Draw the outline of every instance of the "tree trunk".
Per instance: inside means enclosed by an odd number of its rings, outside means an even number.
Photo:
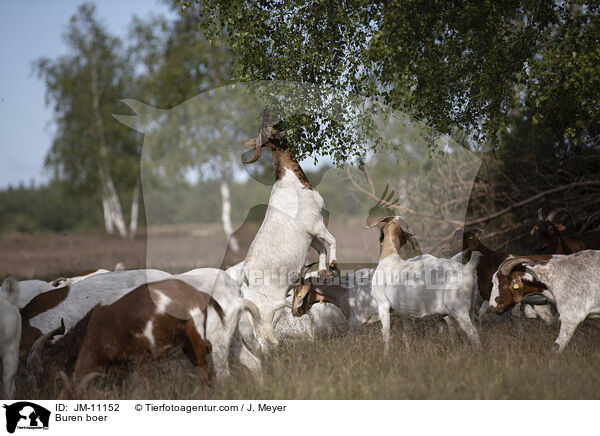
[[[229,240],[229,244],[231,248],[234,252],[239,252],[239,245],[237,240],[233,234],[233,231],[231,221],[231,209],[230,192],[225,173],[223,171],[220,186],[220,191],[222,199],[222,212],[221,217],[224,231],[226,236]]]
[[[134,239],[137,231],[138,220],[139,208],[139,190],[140,192],[139,179],[136,183],[133,194],[131,209],[131,214],[129,236],[130,239]]]
[[[98,79],[96,59],[94,49],[93,38],[90,42],[91,86],[92,105],[99,148],[98,170],[100,181],[102,185],[103,207],[107,229],[112,229],[114,224],[121,237],[126,238],[127,232],[120,204],[118,195],[111,177],[108,165],[108,152],[106,144],[101,111],[100,110],[100,92],[98,84]],[[108,224],[106,216],[109,216],[112,224]]]
[[[103,214],[106,232],[109,234],[113,234],[114,232],[114,224],[112,220],[112,216],[110,212],[110,208],[109,201],[105,193],[103,191],[102,196]]]

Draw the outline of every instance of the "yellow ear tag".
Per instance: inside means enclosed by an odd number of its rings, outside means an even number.
[[[298,293],[298,297],[302,297],[302,293]]]
[[[515,282],[513,285],[513,289],[519,289],[520,287],[520,285],[519,284]]]

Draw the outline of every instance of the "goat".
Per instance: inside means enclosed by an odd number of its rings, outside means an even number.
[[[472,226],[457,228],[440,248],[440,254],[444,256],[451,254],[455,249],[456,246],[460,246],[464,250],[469,250],[471,253],[476,251],[482,254],[477,265],[477,284],[479,292],[476,299],[475,307],[475,311],[480,321],[483,317],[483,314],[486,312],[492,288],[492,277],[502,262],[514,256],[508,253],[504,253],[493,250],[484,245],[477,236],[482,229]],[[528,318],[534,318],[538,317],[544,321],[547,325],[554,323],[554,318],[548,307],[533,306],[524,308],[524,312]],[[517,310],[515,314],[520,313]]]
[[[397,313],[414,317],[435,316],[451,316],[466,334],[472,344],[479,346],[480,342],[478,333],[472,321],[472,313],[477,287],[476,267],[481,255],[477,252],[473,252],[470,261],[465,265],[450,259],[439,258],[429,255],[422,255],[419,259],[403,260],[398,253],[401,247],[414,236],[408,231],[408,226],[399,216],[387,216],[367,220],[367,225],[371,227],[378,226],[380,231],[381,249],[380,258],[371,285],[371,294],[376,301],[381,322],[385,351],[389,351],[390,323],[390,310],[394,309]]]
[[[18,367],[19,353],[19,347],[21,336],[21,317],[17,305],[19,290],[18,286],[14,278],[10,277],[3,281],[0,296],[0,355],[2,359],[2,369],[3,397],[6,399],[12,399],[15,394],[15,379]]]
[[[150,355],[155,358],[163,354],[168,350],[181,345],[186,338],[192,348],[196,363],[200,370],[200,378],[206,386],[209,382],[209,372],[206,359],[212,347],[207,337],[207,326],[211,317],[223,320],[224,314],[222,308],[208,293],[200,291],[181,280],[169,279],[141,285],[111,304],[97,306],[91,312],[81,347],[78,354],[73,374],[74,386],[78,386],[85,377],[99,370],[103,371],[115,363],[142,358]],[[79,388],[77,393],[82,395],[83,389]]]
[[[554,222],[559,213],[565,213],[572,217],[569,211],[564,208],[559,208],[552,210],[545,219],[541,208],[538,211],[538,221],[532,228],[530,234],[536,238],[537,248],[540,251],[551,254],[571,254],[588,249],[600,249],[600,231],[593,231],[580,234],[576,234],[566,235],[563,233],[566,228],[563,224]]]
[[[585,250],[571,255],[555,255],[539,257],[535,261],[530,257],[519,257],[506,260],[502,264],[493,278],[493,286],[490,302],[490,312],[498,314],[507,311],[517,303],[538,304],[554,304],[560,318],[560,331],[555,343],[558,352],[562,351],[569,342],[579,324],[588,317],[597,317],[600,313],[600,251],[592,250]]]
[[[42,293],[61,287],[68,285],[72,285],[80,281],[96,275],[109,272],[108,270],[102,269],[96,269],[79,274],[75,276],[66,278],[62,277],[57,278],[50,282],[35,279],[31,280],[22,280],[18,282],[19,292],[17,306],[21,309],[27,305],[33,298]]]
[[[245,261],[242,278],[242,291],[245,298],[254,302],[259,308],[262,317],[269,323],[273,322],[275,312],[281,307],[288,291],[293,285],[306,261],[309,247],[315,248],[319,254],[319,269],[323,275],[327,274],[326,258],[327,254],[324,245],[316,238],[322,238],[329,246],[329,269],[338,271],[336,259],[336,240],[327,229],[324,220],[324,202],[322,197],[312,186],[291,152],[284,132],[272,126],[273,118],[269,112],[265,111],[262,124],[257,138],[247,141],[244,145],[254,150],[254,156],[243,163],[249,164],[259,159],[263,147],[270,147],[273,159],[275,178],[264,220],[249,248]]]
[[[251,321],[250,334],[253,338],[252,327],[256,326],[257,331],[264,327],[257,308],[252,302],[242,299],[239,287],[228,274],[221,270],[213,268],[201,268],[175,276],[165,275],[168,279],[180,280],[197,289],[202,289],[209,293],[221,307],[223,311],[223,319],[214,319],[209,317],[206,328],[208,338],[212,345],[212,360],[217,380],[223,379],[229,375],[228,357],[232,356],[237,359],[253,373],[255,377],[261,377],[261,361],[246,346],[240,334],[241,315],[245,309],[251,314]],[[31,348],[28,361],[29,375],[35,382],[37,374],[41,373],[41,361],[48,360],[41,356],[46,342],[57,333],[56,327],[62,320],[58,319],[55,324],[55,328],[40,336]],[[85,333],[88,316],[84,314],[74,328],[80,331],[79,336],[73,337],[71,330],[53,346],[50,354],[65,355],[69,356],[69,350],[62,350],[66,348],[81,348],[81,336]],[[111,289],[105,290],[100,288],[96,290],[97,294],[106,296],[99,304],[108,305],[137,288],[137,287],[120,290]],[[67,347],[62,345],[69,338]],[[68,357],[61,357],[64,362]],[[111,298],[106,294],[112,294]],[[57,313],[54,318],[61,314]]]
[[[86,279],[93,276],[110,272],[111,271],[104,269],[100,268],[93,270],[89,270],[68,278],[62,277],[57,278],[50,283],[54,286],[59,286],[65,284],[73,284]],[[118,268],[120,269],[115,269],[115,271],[121,271],[125,268]]]
[[[305,279],[293,288],[292,314],[297,317],[307,314],[316,303],[331,303],[339,308],[352,327],[379,321],[378,308],[377,304],[371,295],[371,281],[375,268],[364,268],[342,277],[334,283],[315,283],[314,277]]]
[[[253,373],[256,377],[260,377],[261,367],[261,360],[250,350],[258,348],[268,349],[277,343],[271,324],[266,322],[261,316],[260,312],[254,303],[242,297],[239,285],[226,271],[214,268],[199,268],[172,277],[183,281],[199,289],[206,289],[224,310],[224,323],[212,323],[207,326],[207,334],[213,346],[212,358],[217,378],[221,379],[229,375],[228,356],[231,355],[237,359]],[[244,311],[248,312],[249,317],[242,316]]]
[[[274,320],[276,333],[279,338],[291,339],[307,337],[313,339],[318,335],[327,334],[332,332],[336,329],[347,327],[348,321],[341,310],[334,305],[325,305],[327,304],[316,305],[309,309],[305,317],[298,317],[294,315],[291,309],[293,302],[293,296],[289,296],[286,300],[289,306],[285,307],[277,313]]]
[[[145,283],[169,278],[170,274],[159,270],[147,269],[103,273],[72,284],[68,283],[35,296],[26,306],[21,309],[23,335],[20,349],[22,355],[26,354],[35,340],[56,328],[64,320],[67,330],[78,322],[98,304],[106,305],[115,301],[128,292]]]
[[[343,316],[338,309],[330,307],[324,308],[315,308],[308,318],[297,319],[291,312],[292,300],[290,296],[283,302],[281,310],[277,311],[273,319],[274,332],[278,338],[292,338],[308,336],[313,338],[317,334],[323,332],[328,332],[333,328],[340,327],[344,322]],[[226,271],[237,283],[241,284],[243,269],[245,260],[226,269]],[[304,276],[304,267],[299,276]]]

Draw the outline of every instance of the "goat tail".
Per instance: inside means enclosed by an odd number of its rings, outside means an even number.
[[[254,323],[258,324],[262,323],[262,318],[259,311],[258,307],[251,301],[246,299],[242,299],[244,309],[251,315],[253,322]]]
[[[18,305],[18,299],[19,289],[17,281],[14,277],[7,277],[2,284],[1,291],[7,301],[16,306]]]
[[[209,302],[209,306],[211,307],[215,310],[219,317],[221,321],[223,321],[225,316],[224,311],[221,306],[212,296]]]
[[[251,301],[246,299],[242,299],[244,309],[250,314],[252,327],[255,335],[262,348],[266,350],[272,346],[277,345],[278,341],[273,328],[262,316],[257,306]]]

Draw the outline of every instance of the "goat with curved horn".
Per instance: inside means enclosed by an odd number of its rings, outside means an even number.
[[[55,377],[55,381],[59,378],[63,383],[64,386],[57,398],[62,400],[67,399],[82,399],[87,396],[87,393],[89,385],[93,380],[99,377],[104,377],[105,373],[94,372],[86,374],[76,386],[74,382],[72,383],[64,371],[60,371]]]
[[[33,344],[27,358],[27,378],[30,385],[36,393],[39,389],[37,382],[38,375],[43,371],[40,355],[41,351],[47,342],[57,335],[63,335],[65,332],[65,327],[64,320],[61,318],[61,325],[57,328],[47,333],[36,340]]]
[[[262,153],[262,148],[263,146],[258,140],[255,139],[244,142],[244,146],[245,146],[249,148],[247,144],[251,141],[255,144],[253,148],[254,149],[254,153],[252,157],[250,159],[242,161],[245,164],[249,164],[254,162],[258,160],[260,157]]]
[[[502,263],[497,271],[507,276],[518,266],[523,265],[526,272],[530,274],[536,281],[540,281],[536,273],[531,267],[535,265],[535,262],[528,258],[522,257],[518,257],[516,258],[508,259]]]

